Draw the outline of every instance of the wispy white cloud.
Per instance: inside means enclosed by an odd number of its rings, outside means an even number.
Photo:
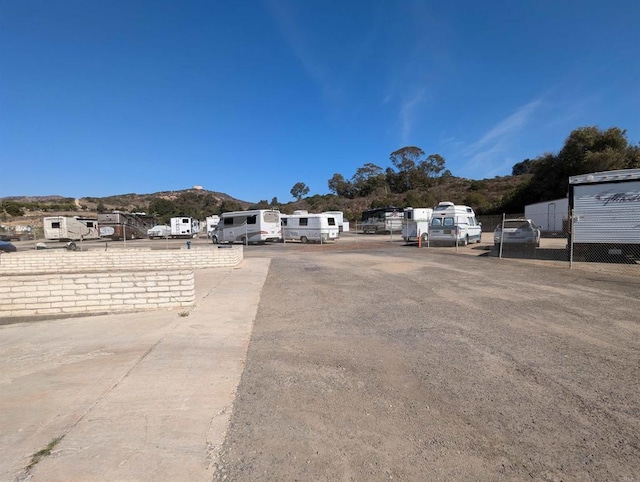
[[[518,141],[518,136],[531,120],[542,104],[542,100],[536,99],[520,107],[514,112],[493,126],[478,140],[469,145],[464,146],[458,154],[464,159],[459,175],[472,178],[481,177],[490,177],[504,171],[505,166],[511,165],[512,161],[508,154],[514,144]]]
[[[405,145],[409,142],[409,138],[412,132],[413,126],[417,116],[417,111],[420,105],[424,102],[427,90],[426,88],[422,88],[412,94],[413,95],[403,100],[400,107],[399,117],[400,117],[401,136],[402,144]]]

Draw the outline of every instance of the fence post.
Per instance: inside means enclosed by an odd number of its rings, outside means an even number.
[[[575,213],[573,209],[570,211],[569,228],[569,256],[570,270],[573,266],[573,250],[574,246],[575,224]]]

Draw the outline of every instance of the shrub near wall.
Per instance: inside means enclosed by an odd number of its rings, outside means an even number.
[[[0,277],[0,321],[4,318],[72,314],[90,314],[168,309],[192,306],[195,301],[194,271],[185,270],[175,271],[108,272],[64,274],[26,275]]]

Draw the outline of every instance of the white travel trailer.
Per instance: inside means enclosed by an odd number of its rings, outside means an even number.
[[[407,242],[420,239],[422,242],[426,242],[428,238],[429,223],[430,223],[433,213],[433,209],[429,208],[416,208],[408,207],[404,209],[404,217],[402,229],[402,236],[406,243]]]
[[[303,213],[305,214],[281,215],[282,229],[282,235],[284,240],[298,240],[303,243],[312,242],[318,242],[337,241],[339,237],[339,227],[336,219],[333,215],[325,213]]]
[[[282,232],[279,209],[259,209],[255,210],[240,211],[221,213],[220,220],[211,235],[212,242],[215,244],[223,242],[233,243],[238,241],[244,244],[253,243],[263,243],[269,241],[279,242],[282,237]]]
[[[349,222],[344,220],[344,213],[341,211],[325,211],[322,213],[335,217],[339,230],[339,232],[348,232],[349,230]]]
[[[432,217],[431,223],[429,227],[429,243],[445,243],[465,246],[473,242],[479,243],[481,240],[481,225],[478,221],[472,208],[468,206],[460,205],[455,205],[451,202],[440,202],[435,208]]]
[[[640,258],[640,169],[627,169],[578,175],[569,177],[569,207],[573,215],[572,230],[570,237],[574,260],[628,262],[637,262]]]
[[[54,216],[52,217],[45,217],[43,220],[44,238],[48,240],[66,241],[70,241],[94,239],[100,239],[97,218],[70,217],[62,216]]]
[[[540,228],[542,232],[555,233],[559,233],[566,230],[569,210],[568,205],[568,198],[536,203],[525,206],[524,217],[531,220]]]
[[[221,218],[217,215],[210,215],[212,216],[207,216],[205,221],[206,227],[205,226],[207,236],[210,238],[215,228],[218,224]]]
[[[199,220],[189,217],[175,217],[170,219],[171,237],[176,238],[192,238],[197,236],[200,230],[200,224]]]

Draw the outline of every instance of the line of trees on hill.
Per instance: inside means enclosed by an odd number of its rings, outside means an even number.
[[[335,173],[328,183],[329,190],[337,195],[350,199],[358,197],[365,197],[381,190],[387,193],[403,193],[420,188],[424,189],[429,187],[442,171],[444,175],[451,176],[450,172],[445,169],[445,160],[440,154],[432,154],[427,156],[421,148],[413,146],[407,146],[392,152],[390,156],[390,161],[394,167],[388,167],[384,170],[376,164],[368,163],[358,169],[349,181],[341,174]]]

